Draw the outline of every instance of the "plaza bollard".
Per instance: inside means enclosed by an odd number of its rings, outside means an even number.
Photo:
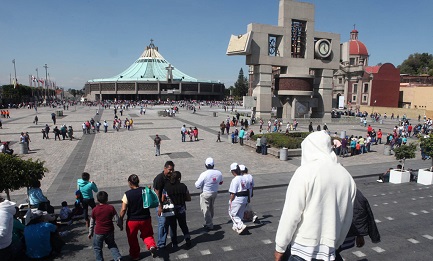
[[[217,117],[217,112],[213,112],[213,117]]]
[[[288,148],[284,148],[284,147],[280,149],[280,160],[282,161],[286,161],[288,158],[287,159],[288,155]]]
[[[21,142],[20,145],[20,154],[28,154],[28,147],[26,142]]]
[[[391,155],[391,146],[389,145],[384,145],[384,155],[389,156]]]
[[[380,120],[380,124],[383,124],[383,120]]]
[[[346,137],[346,131],[341,131],[340,138],[342,139]]]

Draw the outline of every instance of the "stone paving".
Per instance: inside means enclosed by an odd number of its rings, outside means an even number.
[[[45,108],[38,108],[39,123],[36,127],[32,122],[36,114],[35,110],[21,109],[11,110],[11,119],[3,119],[3,129],[0,129],[0,140],[5,141],[17,141],[21,131],[28,131],[31,137],[30,152],[22,157],[44,160],[49,171],[42,181],[42,189],[51,200],[53,205],[58,205],[64,200],[72,202],[76,186],[76,179],[80,178],[83,171],[89,172],[99,188],[107,191],[112,201],[118,201],[127,187],[127,177],[133,173],[138,174],[142,184],[150,184],[156,174],[162,171],[163,165],[167,160],[173,160],[176,165],[176,170],[182,171],[182,180],[191,187],[204,168],[204,160],[208,157],[214,157],[216,168],[222,171],[226,180],[231,180],[229,165],[233,162],[247,165],[249,169],[255,176],[257,186],[271,186],[287,184],[292,174],[300,164],[300,158],[294,158],[284,162],[271,155],[263,156],[254,152],[254,148],[229,143],[226,135],[221,136],[222,143],[216,143],[216,134],[222,121],[232,114],[217,107],[203,107],[194,114],[184,109],[175,117],[166,117],[158,116],[157,112],[167,107],[161,106],[149,107],[144,115],[139,115],[139,108],[126,109],[120,119],[132,118],[135,126],[129,131],[122,128],[118,133],[111,127],[114,114],[113,109],[99,109],[99,115],[95,115],[97,107],[72,106],[64,112],[64,116],[57,119],[57,126],[64,124],[73,126],[75,140],[54,141],[54,134],[50,132],[50,140],[43,140],[40,131],[46,123],[53,129],[51,113],[61,109]],[[389,167],[398,164],[394,157],[383,155],[383,145],[372,146],[373,153],[338,159],[355,177],[381,173]],[[109,123],[108,133],[103,133],[103,127],[100,133],[82,135],[81,123],[92,118],[105,120]],[[363,135],[367,129],[358,125],[334,124],[328,126],[331,132],[347,131],[348,135]],[[188,127],[199,128],[199,142],[181,142],[180,128],[184,124]],[[153,138],[156,133],[162,137],[161,156],[155,156]],[[408,161],[407,166],[416,168],[428,166],[429,162],[420,161],[418,152],[417,159]],[[20,203],[25,201],[25,189],[12,192],[12,199]],[[391,131],[396,122],[389,121],[382,125],[372,124],[375,129],[382,128],[384,133]],[[18,154],[20,145],[16,143],[11,146]],[[230,182],[225,182],[221,189],[226,191]],[[258,133],[259,125],[253,125],[254,132]],[[298,130],[305,131],[308,126],[299,126]],[[213,118],[213,112],[217,112],[217,116]],[[246,111],[239,107],[238,111]]]

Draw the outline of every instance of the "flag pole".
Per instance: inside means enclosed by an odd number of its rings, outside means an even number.
[[[39,79],[38,72],[38,68],[36,68],[37,77],[36,81],[37,79],[37,87],[39,87]]]
[[[12,62],[14,66],[14,70],[15,82],[17,81],[16,70],[16,63],[14,58],[12,61]]]

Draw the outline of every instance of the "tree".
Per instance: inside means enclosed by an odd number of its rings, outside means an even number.
[[[432,168],[433,166],[433,135],[432,133],[428,135],[430,136],[420,138],[420,147],[423,153],[428,156],[432,159]]]
[[[238,78],[236,82],[235,81],[235,86],[233,94],[234,97],[240,98],[247,95],[249,86],[247,78],[244,75],[242,67],[239,72]]]
[[[415,143],[411,143],[407,145],[401,145],[401,146],[394,149],[395,157],[398,160],[402,160],[402,170],[404,170],[404,166],[406,158],[407,159],[411,159],[416,157],[415,153],[417,145]]]
[[[10,196],[9,192],[12,191],[31,186],[34,182],[43,178],[48,170],[44,166],[44,162],[39,160],[33,161],[32,159],[24,160],[17,156],[8,154],[0,153],[0,192],[5,192],[8,200],[10,200]]]
[[[397,67],[400,69],[401,74],[417,75],[426,74],[433,76],[433,55],[428,53],[414,53],[416,54],[412,54],[405,60],[404,60],[402,64]]]

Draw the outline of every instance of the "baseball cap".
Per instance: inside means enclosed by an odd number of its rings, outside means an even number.
[[[213,158],[210,157],[206,159],[205,164],[206,165],[214,166],[214,162]]]
[[[233,171],[231,170],[236,170],[238,166],[238,164],[237,163],[232,163],[230,166],[230,170]]]
[[[239,167],[241,171],[245,171],[246,167],[245,165],[239,165]]]

